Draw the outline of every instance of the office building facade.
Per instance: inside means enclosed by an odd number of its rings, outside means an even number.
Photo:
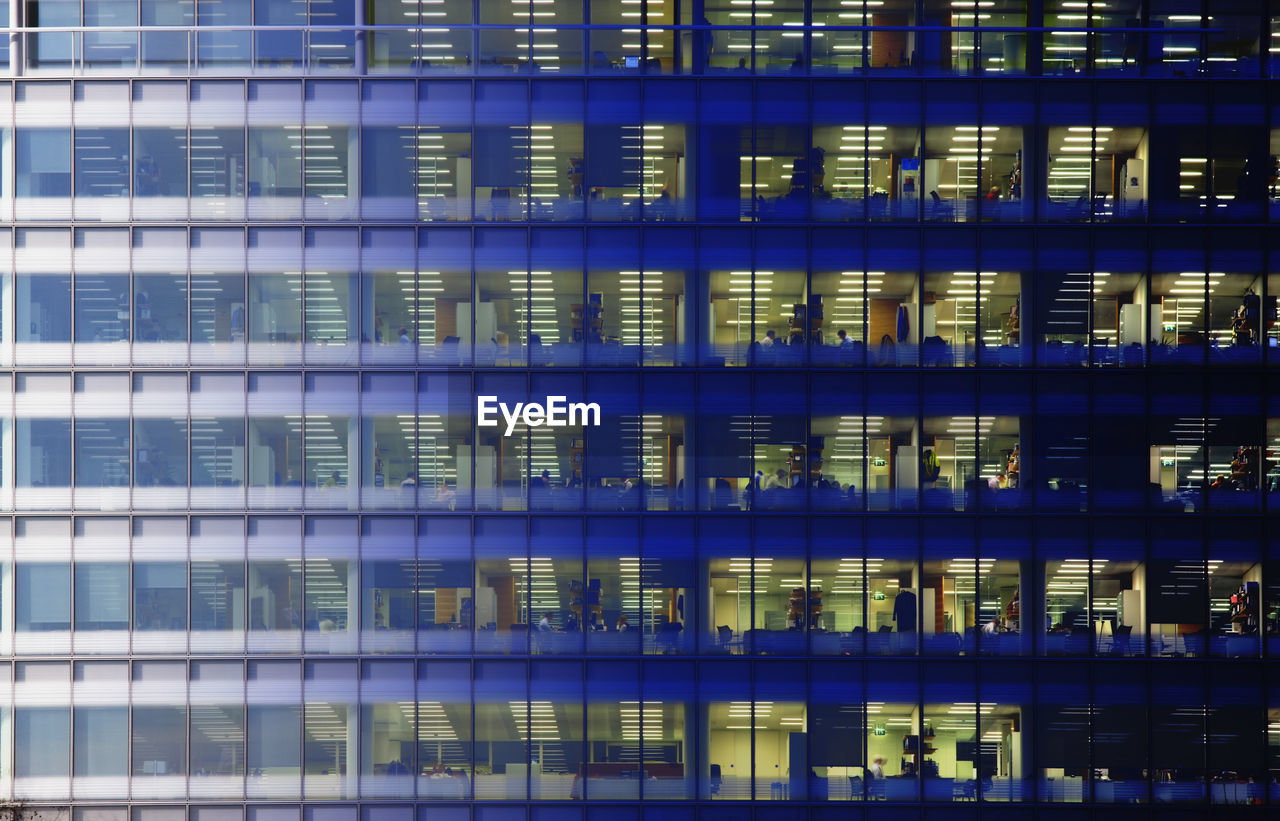
[[[1273,3],[1196,0],[36,0],[8,4],[0,135],[0,390],[7,411],[0,422],[0,808],[71,821],[513,821],[549,819],[778,819],[1259,817],[1280,801],[1280,530],[1280,327],[1277,323],[1280,118]],[[549,425],[544,411],[479,418],[477,398],[506,405],[599,406]]]

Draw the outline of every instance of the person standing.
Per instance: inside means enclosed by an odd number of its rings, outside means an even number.
[[[872,760],[872,764],[867,770],[867,784],[865,785],[868,799],[876,799],[883,798],[885,786],[883,765],[885,759],[877,754]],[[860,799],[863,786],[860,779],[855,776],[850,780],[851,796],[856,800]]]
[[[916,596],[909,587],[903,587],[895,598],[893,612],[893,619],[897,625],[898,632],[903,633],[915,632],[917,623]]]

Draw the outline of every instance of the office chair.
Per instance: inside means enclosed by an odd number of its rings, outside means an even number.
[[[955,220],[954,208],[952,204],[942,200],[936,190],[930,191],[931,206],[931,210],[930,220],[936,222],[951,222]]]

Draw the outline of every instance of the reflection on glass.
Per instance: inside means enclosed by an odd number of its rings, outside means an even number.
[[[360,182],[362,203],[366,216],[395,215],[411,213],[414,196],[413,160],[415,152],[414,128],[410,126],[367,126],[360,132],[361,166]],[[383,37],[382,33],[375,33],[374,39]],[[387,37],[394,37],[396,33],[387,33]]]
[[[204,198],[215,197],[243,197],[245,189],[245,145],[244,130],[236,128],[223,128],[192,125],[191,130],[191,196]]]
[[[478,779],[479,766],[473,768],[472,717],[471,678],[469,665],[465,663],[432,661],[420,663],[418,672],[417,733],[418,797],[432,799],[469,799],[472,794],[472,776]],[[477,733],[484,735],[487,731],[477,726]]]
[[[185,197],[187,193],[187,137],[185,129],[171,128],[135,128],[134,133],[134,197]]]
[[[19,198],[44,197],[69,197],[71,193],[71,129],[45,128],[31,129],[19,129],[16,133],[16,194]],[[48,34],[40,37],[70,37],[66,34]],[[123,185],[127,187],[127,177]],[[117,178],[117,191],[120,184]],[[118,157],[112,161],[118,163]]]
[[[243,274],[192,273],[191,278],[191,330],[192,342],[207,344],[244,342],[246,337],[245,285]]]
[[[190,731],[191,771],[192,777],[226,776],[243,776],[245,772],[245,735],[244,728],[245,708],[241,705],[191,704]]]
[[[250,197],[275,198],[302,196],[302,173],[303,135],[301,126],[280,127],[251,127],[248,132],[248,153],[249,161],[248,192]]]
[[[15,604],[18,609],[17,630],[21,633],[45,633],[52,630],[72,630],[72,570],[68,564],[19,564],[14,575]]]
[[[327,200],[345,198],[350,195],[351,163],[354,150],[354,129],[343,127],[318,125],[305,127],[302,136],[304,148],[304,180],[306,196]]]
[[[183,631],[187,628],[187,566],[180,563],[149,562],[134,564],[133,575],[134,603],[133,608],[134,630],[146,630]]]
[[[302,629],[303,589],[301,560],[251,562],[249,566],[249,629],[255,631],[294,631]]]
[[[128,197],[130,192],[130,159],[129,132],[127,128],[77,128],[75,134],[75,164],[76,196],[81,197]]]
[[[74,567],[75,595],[75,627],[77,631],[129,630],[129,567],[127,563],[90,563],[78,562]]]
[[[252,343],[259,343],[295,345],[301,341],[302,331],[302,277],[300,272],[292,271],[279,274],[250,274],[249,279],[249,294],[250,300],[248,340]],[[234,314],[231,319],[234,324]]]
[[[79,487],[126,487],[130,484],[129,421],[125,419],[88,419],[76,419],[75,426],[75,480]]]
[[[133,761],[132,772],[133,776],[156,775],[186,775],[186,727],[187,721],[186,708],[181,706],[135,706],[132,715],[132,755]]]
[[[303,714],[303,755],[304,793],[310,797],[349,797],[354,790],[354,777],[358,770],[356,763],[348,759],[355,741],[355,671],[353,662],[311,662],[306,665],[306,693]],[[348,682],[349,691],[344,694],[341,682]]]
[[[244,419],[193,416],[191,420],[191,461],[192,465],[191,482],[193,486],[206,487],[242,487],[244,483],[245,468],[244,455]]]
[[[423,126],[417,131],[416,194],[419,218],[425,220],[444,220],[448,221],[469,219],[471,214],[472,180],[471,136],[468,132],[444,131],[437,127]],[[406,180],[414,180],[411,168]]]
[[[130,31],[88,31],[84,33],[83,54],[85,68],[134,68],[137,57],[137,33]],[[107,29],[133,28],[138,25],[137,5],[129,0],[107,0],[91,4],[84,9],[84,26]]]
[[[415,484],[418,489],[419,505],[441,509],[464,510],[472,508],[473,487],[492,485],[492,466],[486,464],[490,451],[477,449],[474,456],[480,461],[476,468],[472,466],[472,434],[469,389],[464,376],[425,375],[420,383],[419,394],[420,400],[417,429],[418,443]]]
[[[322,414],[307,414],[305,438],[306,456],[305,483],[307,488],[322,490],[336,490],[349,487],[350,480],[356,478],[349,475],[349,453],[352,422],[351,417]]]
[[[100,343],[128,341],[130,337],[131,302],[129,278],[127,274],[111,275],[98,275],[86,273],[75,276],[75,341]]]
[[[413,362],[412,348],[415,308],[414,290],[415,276],[412,270],[402,271],[367,271],[362,274],[361,280],[365,293],[366,312],[360,341],[388,348],[375,350],[374,355],[377,359]],[[422,344],[435,343],[435,334],[433,328],[429,340]],[[372,309],[372,320],[369,314]]]
[[[352,564],[345,561],[310,559],[305,562],[305,608],[307,629],[324,634],[345,633],[352,628],[352,605],[349,594],[350,575],[355,571]]]
[[[80,777],[127,776],[129,729],[129,711],[127,706],[113,707],[77,707],[74,711],[74,744],[73,776]]]
[[[68,707],[19,707],[14,710],[14,774],[17,778],[66,777],[70,771],[71,711]]]
[[[476,750],[475,794],[477,798],[525,799],[529,796],[530,758],[536,746],[530,729],[531,712],[543,726],[552,713],[550,703],[530,703],[526,690],[524,665],[507,662],[490,662],[477,669],[473,710]],[[482,769],[482,762],[493,762]]]
[[[415,564],[411,561],[386,561],[363,561],[361,569],[361,627],[365,633],[364,646],[372,651],[399,652],[401,648],[412,649],[415,623]]]
[[[298,705],[250,704],[247,709],[247,744],[246,767],[253,779],[250,790],[256,794],[281,793],[285,795],[297,795],[301,755],[299,741],[301,729],[301,710]],[[297,677],[294,673],[294,687]]]
[[[33,52],[28,59],[33,68],[38,67],[56,68],[66,70],[73,61],[76,41],[73,32],[56,32],[52,33],[38,33],[28,38],[28,46]],[[74,0],[44,0],[38,4],[38,16],[29,23],[34,26],[74,28],[81,25],[80,4]]]
[[[191,591],[191,631],[242,631],[245,626],[245,616],[243,604],[245,597],[245,569],[243,563],[235,562],[192,561],[190,565]]]
[[[172,69],[185,68],[189,58],[189,38],[187,33],[178,31],[152,31],[140,33],[143,67]],[[194,0],[140,0],[140,24],[145,27],[173,26],[178,27],[190,27],[194,22]]]
[[[358,302],[358,279],[355,274],[318,271],[308,271],[305,277],[305,317],[306,340],[310,345],[329,346],[342,346],[355,342],[355,313]]]
[[[16,278],[16,337],[18,342],[71,342],[71,277],[67,275],[50,274],[32,275],[18,274]]]
[[[413,698],[414,671],[412,662],[366,662],[362,667],[361,676],[370,690],[376,688],[377,695],[363,700],[360,720],[362,792],[389,797],[395,796],[408,797],[413,795],[414,754],[417,742],[415,706]]]
[[[307,4],[298,2],[288,3],[255,3],[254,25],[266,27],[292,27],[285,30],[260,29],[254,32],[254,49],[257,66],[264,68],[290,68],[301,66],[303,58],[303,29],[307,23]]]
[[[133,279],[134,299],[133,310],[134,318],[134,341],[139,343],[158,342],[187,342],[187,282],[185,276],[169,275],[135,275]]]
[[[250,44],[250,32],[246,30],[234,31],[201,31],[197,35],[198,60],[201,68],[232,69],[245,67],[249,64]],[[250,0],[221,0],[221,2],[200,2],[197,7],[197,24],[202,27],[221,27],[249,25],[253,22],[250,13]]]
[[[249,424],[250,461],[249,466],[249,485],[256,487],[285,486],[297,487],[302,485],[302,431],[301,416],[281,418],[251,418]],[[323,479],[314,486],[319,487]]]

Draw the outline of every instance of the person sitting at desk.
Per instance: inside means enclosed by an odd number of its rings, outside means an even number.
[[[637,510],[641,508],[644,490],[643,483],[626,478],[619,492],[617,506],[618,510]]]
[[[552,502],[552,484],[549,471],[544,469],[541,474],[531,482],[529,489],[529,502],[532,507],[549,507]]]
[[[161,177],[161,171],[157,162],[152,155],[143,155],[137,162],[136,172],[135,195],[140,196],[154,196],[160,193]]]
[[[341,486],[340,472],[336,471],[333,471],[329,478],[324,482],[323,487],[326,488],[337,488]]]
[[[675,211],[669,189],[665,185],[660,192],[658,197],[649,205],[649,218],[656,221],[670,221],[674,219]]]

